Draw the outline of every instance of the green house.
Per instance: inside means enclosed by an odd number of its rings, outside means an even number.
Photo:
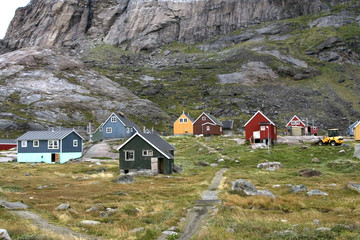
[[[130,172],[145,171],[150,172],[154,174],[171,174],[174,164],[174,154],[175,148],[162,138],[155,133],[148,134],[140,132],[137,132],[122,145],[118,148],[119,156],[120,174],[126,174]]]

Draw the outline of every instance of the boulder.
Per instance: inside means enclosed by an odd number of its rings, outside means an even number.
[[[232,190],[238,192],[243,195],[248,196],[252,196],[257,195],[257,190],[255,186],[251,183],[247,181],[242,179],[238,179],[233,183]]]
[[[11,239],[7,231],[7,230],[4,229],[0,229],[0,240],[11,240]]]
[[[85,211],[88,213],[96,211],[102,211],[106,210],[105,206],[104,206],[101,204],[97,204],[93,206],[92,206],[88,209]]]
[[[119,184],[124,184],[133,183],[134,181],[133,177],[130,175],[126,175],[119,177],[111,181]]]
[[[360,159],[360,144],[356,144],[354,149],[354,153],[353,156],[359,159]]]
[[[20,210],[29,208],[29,206],[23,203],[19,202],[12,202],[2,201],[1,203],[0,201],[0,205],[7,209],[14,210]]]
[[[316,190],[312,190],[306,193],[308,194],[306,195],[310,196],[317,195],[328,196],[328,194],[319,190],[315,189]]]
[[[276,198],[276,197],[271,191],[267,190],[258,190],[256,195],[269,197],[272,198]]]
[[[201,166],[209,166],[209,163],[204,161],[198,161],[198,165]]]
[[[313,222],[314,225],[320,225],[320,221],[318,219],[314,219]]]
[[[127,232],[131,234],[140,232],[144,231],[144,228],[142,227],[138,227],[140,228],[136,228],[129,231]]]
[[[320,163],[320,160],[318,158],[314,158],[310,161],[313,163]]]
[[[345,186],[348,188],[356,191],[359,193],[360,193],[360,184],[356,183],[349,183]]]
[[[311,169],[303,169],[305,170],[300,170],[299,172],[300,176],[305,177],[321,176],[322,174],[323,173],[317,170]]]
[[[273,171],[280,168],[283,168],[283,165],[279,162],[264,162],[266,163],[261,163],[257,165],[257,168],[263,169],[271,171]]]
[[[341,150],[337,153],[341,154],[345,154],[347,152],[345,150]]]
[[[213,167],[217,167],[219,165],[216,163],[211,163],[210,166]]]
[[[343,143],[342,146],[344,148],[351,148],[351,146],[349,144],[345,143]]]
[[[101,223],[102,222],[91,220],[84,220],[79,223],[82,225],[97,225]]]
[[[306,192],[307,190],[306,186],[302,184],[300,185],[296,185],[291,187],[289,191],[290,192],[296,193],[301,192]]]
[[[183,170],[181,166],[174,164],[173,166],[173,170],[172,168],[173,173],[179,173],[183,172]]]
[[[70,208],[71,208],[69,204],[60,204],[57,208],[56,206],[56,210],[59,210],[57,211],[62,210],[66,210]]]
[[[100,213],[100,217],[103,218],[109,217],[113,215],[115,213],[112,211],[101,211]]]

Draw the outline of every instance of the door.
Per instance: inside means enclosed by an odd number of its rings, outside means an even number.
[[[158,158],[158,169],[160,174],[164,174],[164,159],[160,158],[159,160]]]
[[[59,163],[60,161],[60,155],[55,153],[52,153],[51,160],[51,162],[55,163]]]
[[[151,170],[153,174],[158,174],[159,170],[158,162],[158,158],[151,158]]]

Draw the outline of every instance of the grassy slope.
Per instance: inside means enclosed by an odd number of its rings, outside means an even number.
[[[96,166],[90,167],[88,163],[56,165],[40,164],[32,167],[28,164],[4,163],[0,164],[0,198],[4,197],[12,201],[22,201],[31,206],[30,210],[36,212],[52,223],[68,226],[75,230],[101,236],[107,239],[156,239],[162,231],[174,225],[182,226],[181,219],[186,215],[186,211],[209,185],[214,174],[219,168],[227,167],[225,187],[220,195],[224,203],[196,239],[272,239],[280,239],[285,237],[273,235],[274,231],[293,229],[294,233],[288,239],[356,239],[360,233],[360,205],[359,194],[344,187],[349,182],[359,182],[360,162],[352,157],[353,150],[347,150],[346,154],[337,154],[343,147],[313,146],[303,150],[300,146],[279,145],[271,149],[271,154],[267,155],[267,150],[252,150],[246,145],[239,146],[231,139],[224,137],[214,137],[208,140],[191,137],[172,137],[168,140],[176,146],[176,163],[182,165],[185,170],[183,174],[175,174],[169,178],[160,176],[154,177],[135,177],[136,183],[126,185],[112,183],[111,180],[118,175],[118,167],[115,162],[103,164],[107,171],[102,174],[88,174]],[[32,235],[39,239],[46,235],[27,222],[14,217],[9,211],[0,208],[0,226],[8,230],[13,239],[26,239],[25,236]],[[231,182],[241,178],[251,182],[259,189],[268,189],[277,195],[276,200],[263,197],[243,197],[231,192]],[[215,153],[210,153],[197,142],[200,140],[230,158],[216,168],[196,166],[198,161],[215,162],[219,155]],[[304,193],[293,194],[285,184],[304,184],[309,190],[318,189],[328,193],[328,197],[309,197]],[[88,213],[84,211],[97,203],[119,209],[114,215],[107,218],[99,218],[99,212]],[[285,167],[273,173],[257,169],[256,164],[266,161],[280,161]],[[305,168],[314,168],[323,172],[322,177],[303,178],[298,175],[298,171]],[[332,232],[320,233],[313,230],[320,226],[334,228],[338,224],[352,225],[354,230],[345,230],[338,226]],[[79,222],[85,219],[99,220],[104,224],[90,227],[79,226]],[[72,208],[67,211],[56,211],[55,207],[62,203],[69,203]],[[145,231],[135,234],[130,234],[126,231],[143,226]],[[315,156],[321,160],[320,164],[310,163]],[[53,184],[43,190],[36,187]],[[78,180],[79,177],[90,177],[90,180]],[[314,219],[320,220],[319,226],[313,224]],[[140,208],[140,213],[134,214],[134,208]],[[281,184],[280,188],[272,188],[276,184]],[[23,176],[28,171],[32,176]],[[60,239],[57,235],[52,239]]]

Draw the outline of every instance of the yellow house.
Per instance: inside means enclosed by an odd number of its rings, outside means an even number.
[[[174,131],[174,135],[185,134],[193,134],[193,121],[194,121],[190,116],[190,115],[183,112],[179,118],[174,122],[173,127]]]
[[[356,124],[353,131],[354,131],[354,140],[356,141],[360,141],[360,122]]]

